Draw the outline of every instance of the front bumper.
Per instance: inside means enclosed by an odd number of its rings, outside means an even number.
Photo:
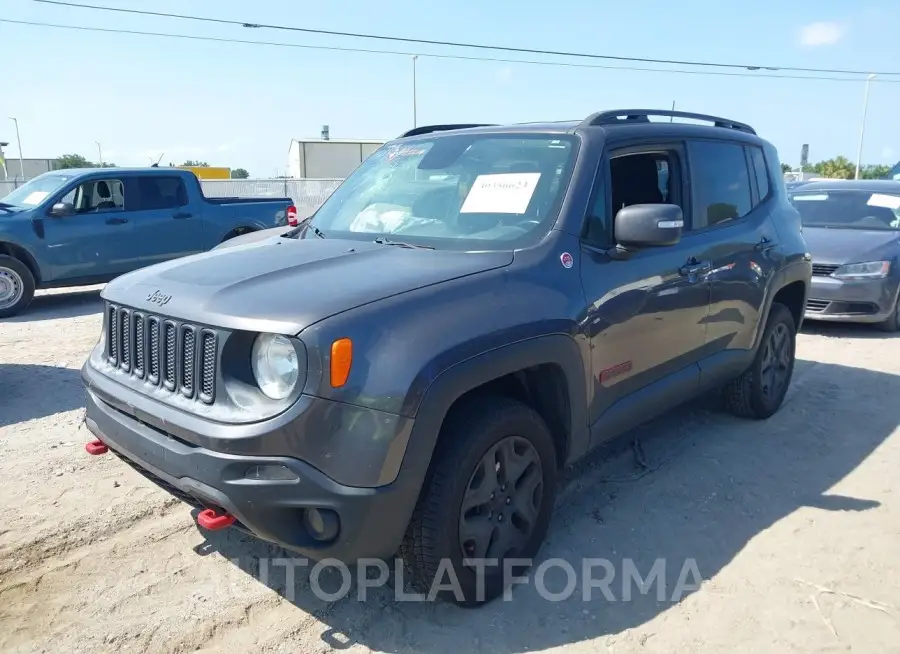
[[[814,320],[871,323],[879,323],[890,317],[896,306],[900,281],[896,277],[868,280],[850,280],[846,281],[824,276],[813,276],[805,311],[805,318]]]
[[[398,550],[419,490],[401,480],[376,488],[353,487],[340,484],[309,464],[294,458],[279,456],[255,456],[217,452],[176,438],[123,411],[101,398],[95,389],[89,388],[87,394],[86,425],[95,436],[144,475],[171,493],[195,506],[224,510],[235,517],[239,526],[261,538],[314,559],[333,558],[347,562],[365,558],[388,558]],[[318,540],[304,522],[305,511],[310,509],[330,510],[338,517],[338,533],[327,541]],[[266,464],[283,466],[295,474],[297,479],[271,481],[245,477],[249,468]]]

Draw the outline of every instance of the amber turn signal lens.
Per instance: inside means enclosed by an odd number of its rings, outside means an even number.
[[[331,349],[330,374],[330,379],[332,387],[337,388],[341,387],[347,382],[352,364],[352,341],[348,338],[343,338],[333,341]]]

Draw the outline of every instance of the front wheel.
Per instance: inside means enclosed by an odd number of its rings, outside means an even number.
[[[555,498],[556,460],[553,438],[543,420],[524,403],[502,397],[481,397],[455,407],[445,423],[429,474],[400,550],[417,592],[467,606],[479,605],[498,597],[514,578],[524,571],[522,562],[536,555],[546,535]]]
[[[877,325],[880,330],[893,333],[894,332],[900,331],[900,297],[896,300],[893,311],[890,317]]]
[[[795,363],[796,327],[792,314],[786,306],[776,303],[771,306],[769,318],[759,348],[751,365],[742,375],[728,384],[725,390],[725,396],[728,407],[735,414],[741,417],[760,419],[768,418],[780,408],[790,384]]]
[[[23,311],[30,303],[33,298],[35,287],[35,280],[29,268],[22,262],[16,258],[5,255],[0,255],[0,318],[11,317]]]

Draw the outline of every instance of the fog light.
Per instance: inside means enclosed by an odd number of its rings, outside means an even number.
[[[321,541],[328,541],[334,538],[338,534],[339,528],[339,519],[336,513],[328,509],[322,509],[312,508],[306,510],[304,514],[304,523],[311,536],[315,539]]]
[[[247,469],[244,475],[246,479],[256,480],[279,481],[289,481],[299,479],[298,475],[284,466],[276,464],[253,465]]]

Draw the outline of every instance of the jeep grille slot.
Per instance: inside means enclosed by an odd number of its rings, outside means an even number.
[[[213,329],[177,321],[166,317],[146,314],[110,304],[106,309],[108,333],[105,355],[109,366],[145,384],[209,404],[215,399],[218,358],[219,333]]]

